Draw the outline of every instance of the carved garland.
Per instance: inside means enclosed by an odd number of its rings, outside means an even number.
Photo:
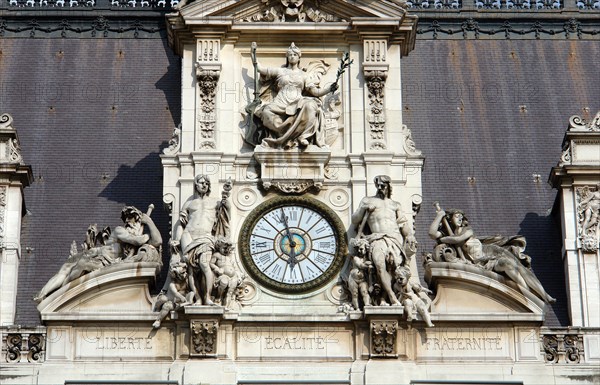
[[[196,44],[196,49],[198,53],[198,60],[196,63],[196,76],[198,80],[198,88],[200,104],[200,110],[198,113],[198,148],[205,150],[212,150],[216,148],[215,139],[215,130],[217,119],[215,111],[216,107],[217,84],[221,75],[221,65],[220,61],[221,45],[219,40],[207,39],[209,40],[198,40]]]
[[[197,66],[196,74],[197,76],[201,103],[200,112],[198,116],[198,122],[200,131],[201,141],[199,145],[200,149],[216,149],[215,138],[216,114],[215,115],[217,86],[220,75],[220,70],[204,70],[201,66]]]
[[[387,148],[385,144],[385,123],[384,98],[385,84],[387,77],[387,71],[375,70],[366,70],[364,73],[368,91],[369,107],[368,121],[371,144],[370,148],[374,150],[384,150]]]

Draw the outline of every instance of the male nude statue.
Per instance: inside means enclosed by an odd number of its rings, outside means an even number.
[[[212,255],[215,245],[215,236],[219,236],[216,229],[224,227],[221,222],[228,220],[230,213],[230,203],[225,199],[219,200],[210,196],[211,188],[210,180],[204,175],[198,175],[195,179],[195,194],[183,205],[178,222],[175,227],[174,235],[175,245],[179,244],[184,258],[191,270],[188,274],[190,282],[190,287],[194,292],[197,303],[207,305],[215,305],[209,296],[214,284],[214,274],[210,266]],[[196,283],[196,273],[199,269],[202,274],[200,293]]]
[[[392,305],[401,305],[393,290],[392,283],[392,276],[395,269],[407,263],[407,250],[412,254],[416,251],[417,243],[411,226],[403,212],[399,203],[391,199],[391,180],[389,176],[383,175],[375,177],[374,182],[377,189],[376,195],[372,197],[366,197],[361,200],[358,210],[352,216],[352,223],[357,229],[359,238],[363,236],[362,232],[366,223],[371,233],[365,237],[370,242],[371,258],[376,270],[384,292],[388,297]]]
[[[60,269],[46,284],[35,297],[35,301],[40,302],[48,295],[61,287],[83,275],[114,263],[125,262],[138,262],[145,261],[160,262],[160,248],[162,244],[162,238],[158,229],[149,215],[151,208],[146,215],[133,206],[127,206],[121,211],[121,216],[124,226],[117,226],[103,246],[92,247],[91,242],[89,249],[77,252],[70,256]],[[148,234],[143,232],[146,226]]]

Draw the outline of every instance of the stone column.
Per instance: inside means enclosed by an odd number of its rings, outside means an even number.
[[[25,205],[23,197],[23,189],[29,185],[33,179],[31,167],[23,164],[18,137],[16,131],[12,126],[12,116],[3,113],[0,117],[0,251],[1,255],[0,262],[0,293],[2,293],[2,300],[0,304],[0,326],[14,324],[15,319],[19,264],[21,253],[20,239],[21,225],[21,219],[25,212]]]
[[[563,152],[559,164],[553,168],[550,177],[550,184],[559,190],[563,239],[563,253],[569,308],[572,326],[600,327],[600,277],[598,273],[600,266],[599,240],[600,236],[600,115],[600,111],[589,124],[578,116],[572,116],[563,143]]]

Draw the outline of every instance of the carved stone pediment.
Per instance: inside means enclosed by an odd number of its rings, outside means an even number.
[[[355,0],[257,0],[225,1],[219,0],[201,1],[197,0],[183,5],[179,11],[167,15],[169,42],[177,54],[182,54],[183,45],[204,35],[214,37],[220,35],[225,38],[240,39],[244,35],[253,35],[257,33],[256,24],[269,24],[270,37],[280,35],[284,36],[329,33],[337,35],[341,41],[350,39],[358,42],[370,36],[387,39],[389,43],[402,45],[402,55],[407,55],[415,46],[417,16],[408,14],[402,0],[383,0],[377,1]]]
[[[376,2],[361,0],[251,0],[234,1],[210,0],[212,1],[196,1],[186,6],[180,11],[185,18],[225,18],[241,22],[255,21],[266,22],[344,22],[357,17],[381,18],[402,17],[406,12],[401,1],[382,0]]]

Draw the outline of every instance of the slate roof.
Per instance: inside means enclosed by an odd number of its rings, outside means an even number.
[[[575,113],[587,117],[583,107],[590,107],[590,115],[599,109],[600,91],[597,73],[600,51],[597,42],[567,41],[446,40],[442,41],[418,41],[415,50],[402,61],[404,123],[412,129],[414,140],[427,158],[423,176],[424,202],[416,223],[422,251],[430,251],[434,243],[425,235],[433,214],[432,201],[439,200],[443,207],[463,208],[478,235],[521,234],[528,238],[528,252],[533,258],[533,268],[547,290],[559,300],[545,320],[548,326],[569,325],[561,255],[561,224],[550,213],[556,194],[546,183],[550,168],[557,163],[568,118]],[[158,206],[152,215],[165,236],[170,225],[162,207],[162,172],[159,156],[180,116],[180,59],[174,56],[163,39],[4,39],[0,41],[1,112],[11,113],[19,133],[25,161],[33,166],[35,181],[25,192],[28,215],[24,217],[16,324],[31,326],[41,323],[32,297],[65,261],[72,240],[81,243],[90,220],[102,225],[118,226],[120,209],[127,203],[145,210],[150,202]]]

